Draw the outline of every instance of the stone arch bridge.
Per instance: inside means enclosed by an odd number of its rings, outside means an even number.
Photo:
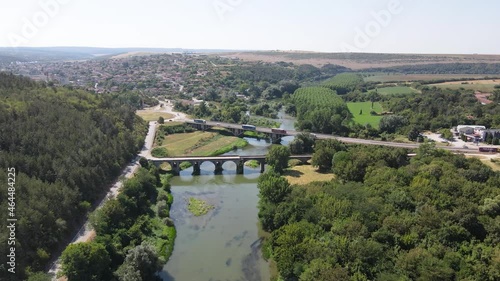
[[[266,155],[251,155],[247,156],[231,155],[226,155],[222,156],[213,156],[208,157],[200,156],[180,157],[164,158],[149,158],[148,160],[158,167],[164,163],[168,163],[172,168],[173,175],[178,175],[181,170],[180,164],[184,162],[189,162],[193,168],[193,174],[200,174],[200,165],[205,162],[210,162],[214,164],[216,174],[221,173],[223,169],[222,167],[225,162],[232,162],[236,164],[237,174],[243,174],[245,162],[253,160],[257,161],[260,164],[261,172],[264,172],[266,161]],[[312,158],[312,155],[293,155],[289,158],[299,160],[303,163],[305,163]]]

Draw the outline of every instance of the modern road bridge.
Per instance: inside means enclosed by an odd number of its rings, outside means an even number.
[[[305,132],[303,132],[292,130],[285,130],[285,133],[273,133],[271,128],[257,127],[253,130],[243,129],[242,125],[229,123],[206,121],[206,123],[196,123],[193,121],[187,121],[186,123],[199,130],[207,130],[215,126],[225,128],[232,132],[236,136],[241,136],[246,131],[253,131],[267,135],[271,139],[272,143],[279,143],[282,137],[289,136],[295,136]],[[420,144],[418,143],[404,143],[385,141],[381,141],[362,139],[336,136],[332,135],[315,133],[314,136],[318,139],[336,139],[342,142],[354,144],[377,145],[413,149],[419,148]],[[492,154],[490,153],[479,152],[477,148],[467,148],[448,146],[438,147],[438,148],[451,151],[455,153],[476,154]]]

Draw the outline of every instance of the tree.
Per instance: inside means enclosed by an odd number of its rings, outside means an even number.
[[[454,136],[452,132],[448,129],[442,129],[441,128],[440,133],[441,138],[451,141],[454,139]]]
[[[496,102],[499,103],[500,103],[500,89],[498,89],[494,91],[492,96],[491,99]]]
[[[320,170],[327,171],[331,170],[333,157],[335,153],[341,151],[345,151],[346,149],[345,145],[337,140],[331,139],[323,140],[317,142],[314,153],[312,157],[312,165],[319,167]]]
[[[28,281],[51,281],[52,279],[52,277],[48,274],[44,272],[39,272],[29,275]]]
[[[311,261],[310,265],[307,268],[300,276],[300,281],[314,281],[318,280],[327,281],[350,281],[349,275],[347,270],[339,267],[339,266],[334,267],[329,263],[324,260],[320,259],[316,259]]]
[[[281,173],[288,167],[288,163],[290,155],[290,148],[286,146],[277,145],[270,148],[266,157],[266,161],[276,172]]]
[[[383,116],[380,122],[379,127],[381,132],[394,133],[400,128],[406,125],[408,122],[406,118],[402,116],[394,115]]]
[[[283,201],[287,195],[291,193],[291,188],[289,182],[283,177],[274,171],[268,171],[259,177],[258,184],[259,192],[259,196],[261,200],[274,204],[277,204]]]
[[[291,142],[289,144],[290,152],[296,155],[305,153],[304,152],[304,142],[300,139],[296,138]]]
[[[158,123],[160,124],[164,124],[165,120],[164,121],[164,117],[160,116],[158,119]]]
[[[414,126],[412,126],[408,134],[408,139],[411,141],[417,141],[420,134],[419,130]]]
[[[62,270],[63,274],[67,277],[69,281],[96,281],[109,280],[111,273],[109,269],[111,261],[108,253],[106,250],[105,246],[99,243],[92,242],[88,243],[80,243],[70,244],[64,251],[61,256]]]
[[[149,167],[149,163],[147,159],[148,158],[142,157],[139,160],[139,162],[141,166],[142,167],[148,169]]]
[[[141,281],[158,280],[156,273],[163,268],[158,255],[152,245],[142,243],[144,244],[139,245],[134,248],[129,250],[124,262],[118,269],[115,273],[120,281],[130,281],[134,280]]]

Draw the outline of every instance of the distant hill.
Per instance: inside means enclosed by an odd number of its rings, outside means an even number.
[[[163,48],[107,48],[85,47],[20,47],[16,48],[8,47],[0,47],[0,62],[6,63],[15,62],[48,61],[73,60],[84,60],[91,59],[103,56],[112,56],[121,54],[134,52],[149,53],[213,53],[234,52],[234,50],[202,49]]]
[[[482,63],[500,63],[500,55],[466,54],[399,54],[377,53],[327,53],[313,52],[291,51],[253,51],[249,52],[230,52],[220,55],[225,57],[238,58],[245,61],[284,62],[290,62],[296,64],[310,64],[318,67],[329,64],[340,65],[355,70],[359,70],[375,68],[383,68],[407,65],[444,64],[463,63],[473,64]]]

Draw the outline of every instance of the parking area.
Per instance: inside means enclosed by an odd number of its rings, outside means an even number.
[[[477,145],[471,142],[464,142],[464,141],[460,139],[455,137],[453,141],[449,141],[445,139],[441,138],[439,133],[425,132],[423,135],[429,139],[430,139],[438,143],[446,143],[446,144],[451,146],[463,148],[467,148],[476,146]]]

